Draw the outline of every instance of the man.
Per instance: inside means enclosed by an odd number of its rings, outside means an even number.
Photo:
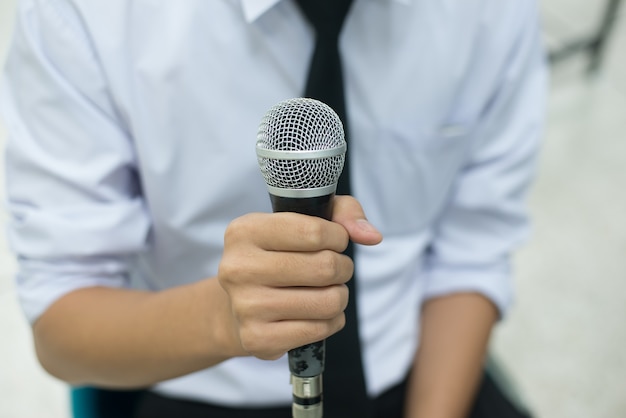
[[[31,323],[40,363],[53,375],[70,383],[117,388],[152,387],[142,416],[152,416],[169,408],[211,408],[215,411],[287,411],[292,398],[284,353],[289,349],[329,337],[343,328],[353,262],[342,253],[350,239],[357,244],[355,260],[360,338],[367,394],[375,401],[402,387],[404,417],[466,417],[480,384],[482,364],[491,328],[511,303],[508,255],[527,232],[524,198],[533,169],[542,120],[545,77],[534,1],[484,1],[354,0],[344,24],[340,44],[346,102],[353,197],[338,196],[332,222],[294,214],[272,214],[254,153],[255,131],[263,113],[276,102],[303,94],[316,35],[296,2],[286,0],[148,1],[24,0],[20,3],[14,41],[7,63],[2,108],[9,132],[7,170],[11,244],[19,257],[18,287],[22,305]]]

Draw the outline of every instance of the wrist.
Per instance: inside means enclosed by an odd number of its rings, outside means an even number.
[[[197,283],[201,288],[198,294],[202,295],[200,302],[199,300],[203,326],[202,339],[199,346],[200,352],[210,363],[215,363],[217,356],[219,362],[235,357],[247,356],[248,354],[242,347],[237,330],[237,324],[232,312],[228,295],[221,286],[216,278],[209,278]]]

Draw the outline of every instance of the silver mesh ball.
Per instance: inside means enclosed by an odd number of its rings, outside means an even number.
[[[265,114],[260,124],[257,136],[257,149],[284,151],[314,151],[334,149],[343,146],[345,142],[342,122],[336,113],[327,105],[317,100],[305,98],[295,98],[278,103]],[[345,153],[336,156],[313,159],[275,159],[258,156],[258,160],[261,172],[268,186],[284,189],[310,189],[330,186],[337,183],[344,165]]]

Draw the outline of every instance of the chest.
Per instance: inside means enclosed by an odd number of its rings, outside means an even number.
[[[233,196],[229,204],[241,213],[267,209],[266,194],[257,167],[254,145],[258,123],[267,109],[278,101],[302,95],[315,36],[291,2],[282,2],[252,23],[245,22],[232,2],[195,2],[196,6],[179,9],[175,15],[154,10],[150,20],[136,18],[137,25],[126,28],[126,44],[118,51],[124,56],[123,65],[109,70],[126,73],[112,89],[127,119],[134,139],[148,200],[160,200],[159,210],[176,211],[170,200],[163,201],[162,190],[166,186],[178,199],[198,201],[197,207],[206,210],[225,205],[220,196]],[[389,231],[425,227],[444,203],[471,146],[473,129],[491,92],[490,72],[478,67],[474,59],[476,43],[470,21],[441,10],[389,6],[387,2],[357,1],[345,24],[340,43],[350,130],[349,151],[352,164],[355,194],[370,206],[368,215]]]

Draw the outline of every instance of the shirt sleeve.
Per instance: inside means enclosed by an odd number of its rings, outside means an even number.
[[[531,2],[519,2],[527,5],[525,15],[516,16],[518,34],[513,37],[499,79],[476,127],[473,146],[453,188],[450,198],[436,225],[433,240],[426,254],[424,271],[426,299],[458,292],[476,292],[484,295],[496,305],[502,316],[506,313],[512,301],[513,295],[510,261],[510,253],[526,238],[529,228],[525,199],[534,173],[545,111],[544,106],[546,91],[546,66],[541,44],[536,11]],[[493,42],[502,42],[502,38],[492,33]]]
[[[17,287],[23,310],[32,323],[57,299],[75,289],[94,286],[122,287],[128,283],[128,257],[145,248],[150,223],[140,190],[131,138],[109,94],[104,76],[77,11],[65,0],[26,0],[19,3],[14,36],[7,60],[0,99],[0,109],[8,131],[6,159],[7,203],[10,217],[8,228],[9,242],[18,259]]]

